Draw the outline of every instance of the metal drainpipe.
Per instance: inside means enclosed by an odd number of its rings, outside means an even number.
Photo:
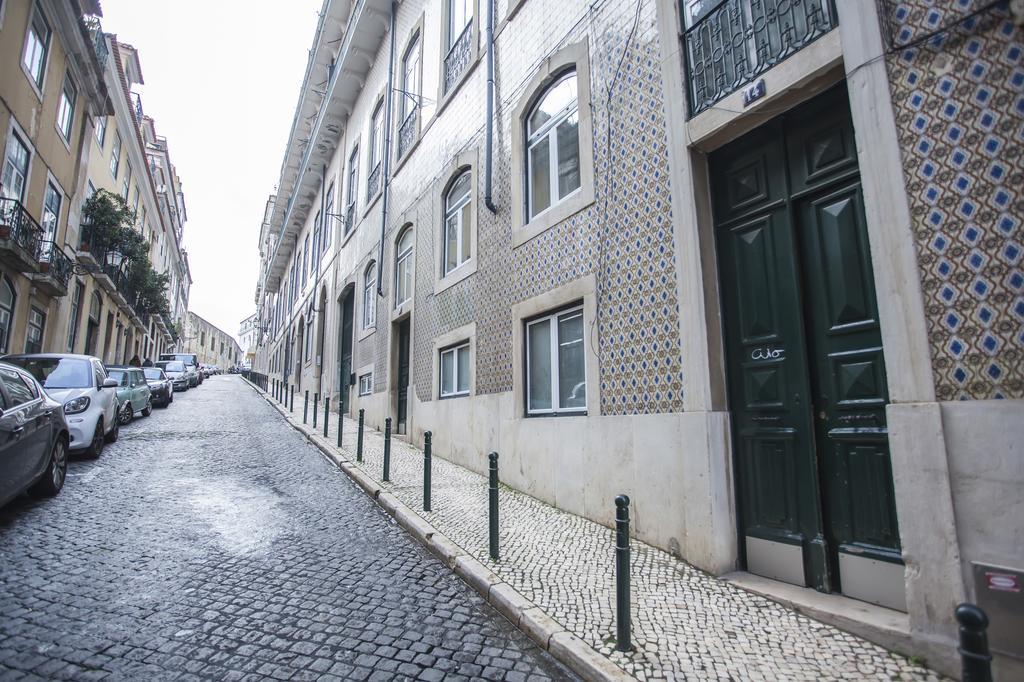
[[[487,0],[487,14],[486,37],[487,61],[486,115],[487,119],[485,142],[485,186],[484,201],[486,208],[493,213],[497,213],[497,208],[493,202],[492,193],[493,158],[493,128],[495,84],[494,69],[494,8],[495,0]]]
[[[317,276],[314,286],[313,297],[317,300],[319,274],[321,270],[324,239],[327,227],[326,204],[326,177],[327,165],[322,163],[321,196],[320,223],[321,234],[320,243],[317,247],[320,251],[317,258]],[[324,301],[323,328],[321,332],[323,343],[320,351],[320,368],[318,382],[318,386],[322,395],[324,394],[323,387],[323,382],[327,340],[326,329],[326,301]]]
[[[382,296],[382,282],[384,247],[388,217],[389,179],[391,143],[391,131],[394,65],[396,42],[396,2],[391,2],[389,61],[385,108],[385,139],[382,162],[382,210],[381,229],[377,267],[377,279],[376,286],[378,298]]]

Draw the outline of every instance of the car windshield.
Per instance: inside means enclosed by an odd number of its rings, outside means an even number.
[[[127,372],[120,370],[108,370],[108,377],[117,381],[119,386],[126,386],[128,382],[127,379],[128,379]]]
[[[161,380],[165,378],[162,370],[157,368],[144,368],[143,372],[147,380]]]
[[[47,389],[92,388],[92,369],[88,360],[69,358],[11,358],[4,360],[22,367],[31,374]]]
[[[164,361],[157,363],[157,366],[168,372],[184,372],[185,368],[183,363],[179,361]]]

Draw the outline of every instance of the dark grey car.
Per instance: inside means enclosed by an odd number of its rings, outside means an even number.
[[[55,496],[62,488],[66,477],[68,444],[69,435],[62,404],[52,399],[34,378],[28,372],[7,363],[0,363],[0,506],[28,490],[33,494]]]

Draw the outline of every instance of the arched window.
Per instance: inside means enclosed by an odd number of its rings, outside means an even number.
[[[14,287],[11,281],[5,275],[0,281],[0,352],[6,353],[9,349],[9,339],[14,316],[14,312],[16,301],[16,296]]]
[[[471,227],[472,223],[471,210],[471,172],[466,170],[452,183],[445,197],[444,233],[443,275],[447,275],[468,260],[471,254]]]
[[[399,307],[411,297],[412,291],[412,277],[413,231],[411,227],[405,230],[396,243],[395,280],[395,308]]]
[[[576,71],[570,70],[556,79],[541,96],[529,114],[525,131],[527,153],[526,176],[527,217],[531,219],[560,201],[579,188],[581,184],[577,80]]]
[[[362,311],[362,329],[369,329],[375,325],[375,318],[376,298],[375,294],[376,276],[376,263],[371,261],[364,271],[363,286]]]

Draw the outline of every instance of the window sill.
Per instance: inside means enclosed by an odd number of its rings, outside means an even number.
[[[437,400],[449,400],[461,398],[467,398],[472,396],[469,392],[463,392],[465,393],[460,393],[448,395],[439,395]]]
[[[581,411],[568,411],[547,413],[531,414],[528,413],[523,415],[523,419],[539,419],[550,418],[557,419],[569,417],[584,417],[589,416],[587,410]]]
[[[567,197],[544,211],[525,224],[514,228],[513,233],[513,249],[517,248],[558,224],[594,204],[594,191],[592,186],[582,186]]]
[[[70,139],[65,138],[63,131],[59,127],[55,120],[54,127],[58,134],[58,138],[65,148],[70,155],[72,152]]]
[[[415,138],[403,155],[395,159],[395,164],[390,172],[393,179],[404,166],[415,150],[418,146],[423,136],[424,129],[421,124],[423,120],[417,120],[417,132]],[[419,119],[423,119],[418,112],[416,115]]]
[[[357,341],[362,341],[370,337],[376,333],[376,320],[373,326],[362,329],[357,333]]]
[[[432,120],[440,116],[451,100],[452,100],[469,78],[481,60],[481,55],[477,43],[475,39],[473,48],[474,52],[473,57],[462,74],[448,92],[440,94],[437,107],[432,117]]]
[[[373,196],[369,198],[362,212],[362,217],[359,222],[367,218],[368,214],[372,211],[376,204],[380,199],[383,193],[383,186],[386,179],[382,177],[381,182],[381,187]],[[352,232],[353,234],[356,230],[354,228]]]
[[[407,316],[411,313],[413,300],[410,298],[398,306],[393,308],[391,314],[391,322],[397,321]]]
[[[471,276],[477,272],[477,262],[475,258],[471,258],[447,274],[439,278],[435,281],[434,294],[437,295]]]
[[[28,81],[39,102],[42,103],[44,99],[43,93],[35,80],[25,66],[23,61],[19,60],[22,72]],[[44,68],[43,79],[45,83],[46,71]],[[47,49],[47,59],[49,56],[49,52]]]

